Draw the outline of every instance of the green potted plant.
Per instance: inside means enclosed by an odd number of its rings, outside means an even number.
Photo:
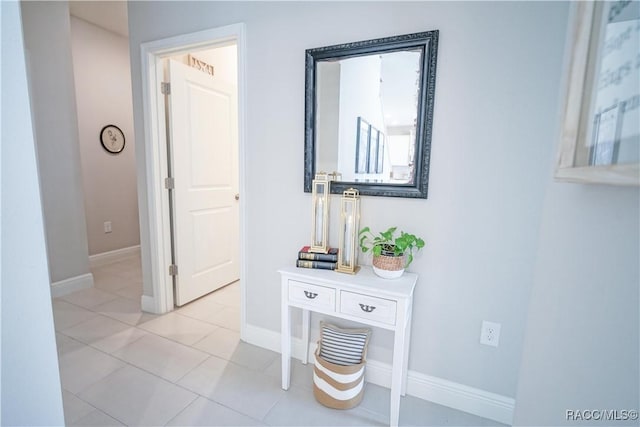
[[[373,256],[373,269],[376,274],[381,277],[390,279],[402,276],[404,269],[410,265],[413,260],[413,253],[418,251],[424,247],[425,243],[423,239],[411,234],[400,231],[400,235],[396,237],[397,227],[391,227],[385,231],[375,234],[370,230],[370,227],[365,227],[359,231],[359,241],[360,247],[363,253],[372,252]]]

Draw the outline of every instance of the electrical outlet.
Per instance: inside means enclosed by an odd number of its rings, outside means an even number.
[[[111,221],[105,221],[104,224],[104,233],[111,233],[112,231],[112,225]]]
[[[500,334],[501,324],[493,322],[487,321],[483,321],[481,330],[480,343],[486,345],[491,346],[498,347]]]

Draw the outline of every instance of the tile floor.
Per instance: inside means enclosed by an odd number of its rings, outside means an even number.
[[[293,361],[292,388],[287,393],[280,388],[280,354],[239,341],[239,284],[235,283],[161,317],[140,312],[142,286],[140,260],[135,257],[93,269],[95,287],[53,299],[53,304],[66,425],[91,426],[163,426],[375,426],[388,424],[389,402],[387,389],[367,384],[363,403],[355,409],[344,411],[332,410],[319,405],[313,398],[310,366]],[[455,425],[460,426],[477,426],[498,425],[492,421],[407,396],[402,399],[400,425],[425,426]]]

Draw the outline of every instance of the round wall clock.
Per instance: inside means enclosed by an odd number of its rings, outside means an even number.
[[[125,144],[125,138],[123,133],[121,129],[114,125],[105,125],[100,132],[100,140],[102,145],[108,152],[116,154],[121,152],[124,148]]]

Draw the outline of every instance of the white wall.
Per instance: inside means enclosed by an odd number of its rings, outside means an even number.
[[[133,129],[133,116],[131,94],[131,81],[128,40],[124,37],[103,29],[81,19],[71,17],[71,37],[76,100],[77,104],[82,176],[89,254],[94,255],[139,244],[139,229],[135,161],[135,137]],[[122,130],[126,139],[125,149],[117,155],[109,153],[100,144],[99,133],[106,124],[114,124]],[[112,233],[104,233],[104,221],[112,221]]]
[[[299,247],[308,243],[310,222],[310,194],[303,193],[304,77],[304,49],[435,29],[440,30],[429,196],[427,200],[364,197],[362,201],[362,224],[380,230],[393,224],[426,238],[427,246],[410,267],[421,276],[416,290],[409,369],[508,396],[515,396],[528,301],[532,284],[544,195],[555,149],[555,122],[568,4],[527,2],[317,3],[129,2],[129,12],[136,140],[144,141],[139,48],[140,43],[243,21],[247,29],[247,102],[246,201],[249,205],[247,235],[247,323],[278,332],[280,323],[280,284],[276,268],[291,264]],[[149,246],[145,175],[138,178],[141,221],[145,294],[152,294],[150,264],[145,248]],[[503,323],[499,348],[480,346],[478,342],[482,319]],[[389,361],[391,334],[376,329],[373,333],[371,358]],[[136,146],[137,167],[146,171],[144,145]],[[270,245],[266,252],[260,242]]]
[[[640,392],[639,352],[640,344],[639,294],[640,272],[640,200],[638,188],[628,188],[547,182],[547,195],[545,200],[536,267],[519,380],[514,425],[558,426],[580,424],[566,418],[566,410],[618,409],[639,410]],[[588,425],[638,425],[638,420],[616,421],[590,421]]]
[[[33,122],[41,187],[41,194],[44,214],[48,256],[51,282],[55,282],[83,275],[89,274],[89,267],[86,224],[84,209],[84,197],[82,188],[78,134],[71,51],[69,14],[67,2],[21,2],[25,46],[30,73],[29,80]]]
[[[640,320],[638,307],[640,300],[640,189],[614,186],[571,184],[551,181],[548,177],[538,247],[517,391],[514,425],[531,426],[592,425],[638,425],[637,416],[640,405]],[[629,410],[635,410],[635,419],[627,418]],[[572,419],[568,411],[574,411]]]
[[[0,425],[9,426],[64,425],[64,419],[51,302],[40,192],[27,84],[19,2],[4,1],[0,3],[2,52],[2,68],[1,95],[2,126],[1,201],[2,207],[1,238],[2,253],[1,282],[2,299],[1,310],[1,412]]]

